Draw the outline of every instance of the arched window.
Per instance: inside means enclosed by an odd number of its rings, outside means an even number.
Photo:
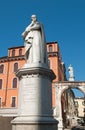
[[[19,49],[19,56],[23,55],[22,54],[22,49]]]
[[[14,63],[14,71],[15,73],[18,69],[18,63]]]
[[[3,73],[4,69],[4,65],[0,65],[0,73]]]
[[[49,45],[49,52],[52,52],[52,45]]]
[[[12,88],[17,88],[17,78],[14,78],[13,80],[13,84]]]
[[[0,79],[0,89],[2,89],[2,79]]]
[[[12,55],[14,58],[15,54],[15,50],[12,50]]]

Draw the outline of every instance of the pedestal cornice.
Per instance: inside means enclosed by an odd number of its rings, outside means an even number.
[[[27,76],[25,75],[29,76],[32,75],[30,76],[37,75],[39,76],[39,75],[47,77],[49,77],[51,81],[55,79],[56,77],[56,76],[52,70],[50,69],[45,68],[41,67],[31,67],[29,68],[25,68],[19,69],[16,73],[16,75],[19,79],[23,77],[21,76]]]

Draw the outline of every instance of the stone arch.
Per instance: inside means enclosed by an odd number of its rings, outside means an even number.
[[[77,89],[83,93],[84,94],[85,94],[84,90],[80,87],[82,86],[75,86],[77,87],[71,86],[66,86],[66,88],[62,89],[61,94],[62,95],[64,91],[68,90],[70,88]]]
[[[62,111],[61,97],[63,92],[70,88],[76,88],[80,90],[80,91],[84,93],[84,97],[85,95],[85,82],[81,82],[69,81],[65,81],[63,82],[57,82],[55,83],[56,97],[56,104],[55,111],[54,115],[55,117],[59,122],[58,126],[60,130],[64,129],[63,128],[63,124]],[[57,101],[58,99],[58,103]]]

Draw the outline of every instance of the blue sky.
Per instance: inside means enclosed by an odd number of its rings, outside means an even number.
[[[46,39],[47,42],[56,41],[59,43],[60,48],[62,56],[62,58],[66,65],[66,69],[71,63],[73,67],[75,75],[75,80],[85,80],[85,0],[35,0],[6,0],[1,0],[0,3],[0,50],[0,57],[5,56],[7,55],[7,51],[10,47],[23,45],[23,40],[21,36],[21,34],[24,30],[26,26],[30,23],[30,17],[32,14],[36,14],[38,17],[39,21],[43,23],[45,31]],[[67,78],[68,76],[68,70],[67,72]]]

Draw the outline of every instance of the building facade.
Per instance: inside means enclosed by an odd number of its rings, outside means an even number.
[[[19,82],[18,78],[16,76],[16,71],[22,67],[25,63],[24,52],[24,46],[20,46],[18,47],[13,47],[8,49],[8,56],[4,57],[1,57],[0,60],[0,108],[17,108],[18,104],[18,96]],[[47,47],[48,57],[49,61],[48,59],[50,70],[51,68],[54,72],[56,76],[56,78],[53,82],[52,87],[52,98],[53,108],[55,105],[55,91],[54,82],[61,81],[67,80],[66,79],[65,70],[65,66],[63,62],[62,63],[62,58],[60,52],[59,46],[57,42],[49,42],[48,44],[47,42]]]
[[[85,112],[85,101],[84,97],[79,97],[81,98],[75,98],[75,104],[76,112],[76,116],[80,118],[84,118],[85,114],[84,116]]]

